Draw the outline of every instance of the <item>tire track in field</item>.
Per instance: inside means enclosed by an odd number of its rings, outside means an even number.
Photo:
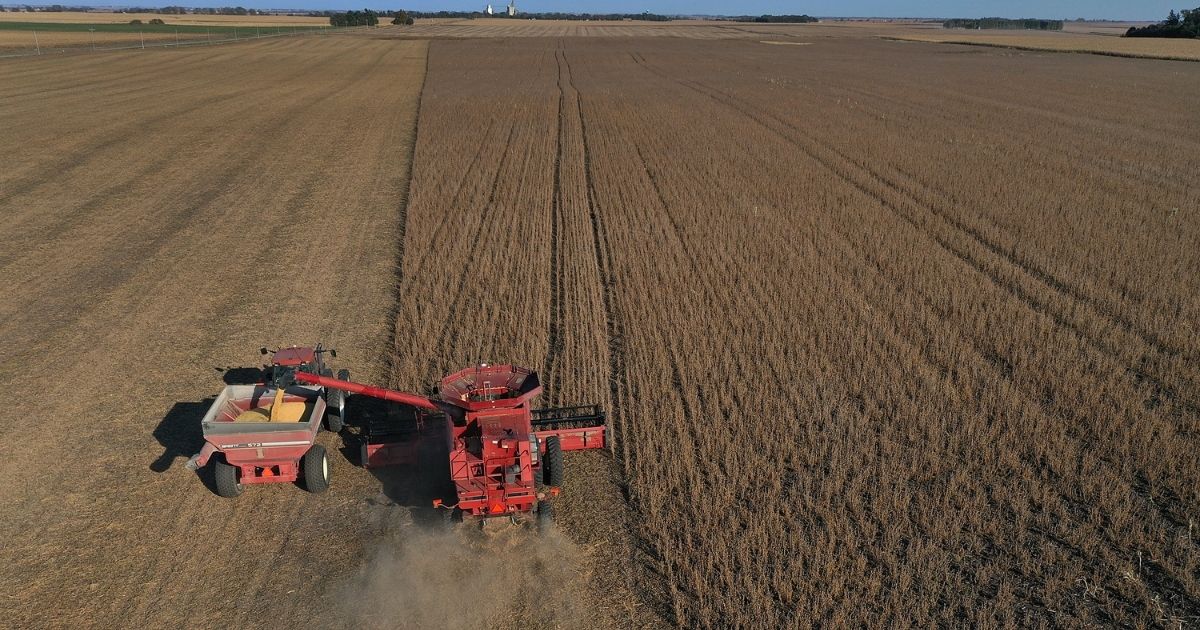
[[[1150,383],[1160,397],[1193,414],[1200,414],[1200,407],[1163,378],[1149,372],[1142,367],[1128,364],[1120,355],[1119,351],[1075,322],[1045,299],[1041,299],[1016,281],[1007,279],[970,252],[969,248],[954,244],[950,239],[924,227],[923,222],[888,199],[879,189],[879,182],[874,188],[853,173],[865,173],[869,181],[884,182],[883,187],[897,192],[913,206],[926,211],[947,226],[991,251],[984,242],[978,242],[974,235],[947,219],[937,209],[926,206],[880,175],[813,138],[797,127],[768,112],[763,112],[723,92],[692,81],[676,79],[640,63],[657,76],[676,82],[743,114],[768,130],[784,138],[838,177],[929,237],[943,249],[955,256],[1025,304],[1034,313],[1045,315],[1120,366],[1138,381]],[[1021,275],[1040,281],[1037,276],[1006,255],[1001,254],[1000,259]],[[806,139],[808,143],[800,141],[791,133],[785,133],[766,122],[762,114]],[[850,167],[839,166],[838,159],[820,155],[815,146],[831,152]],[[1171,349],[1150,345],[1150,349],[1170,355]],[[1093,312],[1104,315],[1089,303],[1074,301],[1078,304],[1092,307]],[[1057,293],[1071,300],[1070,294]],[[1056,287],[1041,283],[1052,290]]]
[[[92,220],[90,213],[104,205],[110,198],[125,196],[134,191],[139,183],[180,159],[180,153],[165,151],[150,163],[124,175],[121,179],[91,193],[91,198],[79,205],[71,207],[69,212],[57,213],[50,222],[36,228],[37,240],[44,242],[54,242],[71,230]],[[201,129],[182,136],[175,136],[176,142],[171,146],[188,146],[212,132],[207,129]],[[244,113],[260,108],[262,99],[238,99],[248,103],[231,113],[231,118],[240,119]],[[15,249],[6,255],[0,252],[0,270],[24,253]],[[304,87],[297,87],[284,94],[267,94],[263,97],[268,100],[289,99],[292,95],[305,91]],[[24,225],[10,225],[9,233],[19,233]]]
[[[609,414],[613,431],[619,438],[611,442],[619,442],[623,477],[628,479],[630,448],[624,439],[625,433],[624,402],[626,393],[632,394],[624,350],[624,324],[615,306],[616,292],[610,241],[599,209],[592,171],[591,149],[588,140],[588,125],[582,111],[582,96],[575,87],[569,61],[564,53],[562,58],[566,72],[566,84],[575,95],[575,113],[580,123],[587,197],[597,271],[602,287],[601,293],[609,347],[609,388],[612,407]],[[622,483],[622,489],[627,502],[630,498],[627,483]],[[610,446],[616,454],[616,443]]]
[[[832,145],[822,142],[796,125],[768,111],[756,108],[742,99],[718,89],[695,82],[698,87],[720,94],[716,99],[724,98],[741,103],[744,107],[738,109],[748,116],[755,117],[750,111],[756,111],[774,120],[827,151],[866,174],[871,180],[896,194],[918,208],[927,211],[1007,263],[1051,289],[1074,301],[1082,303],[1114,323],[1121,329],[1140,338],[1143,343],[1158,353],[1173,357],[1187,358],[1182,350],[1174,348],[1151,331],[1145,329],[1118,313],[1108,305],[1100,303],[1066,281],[1030,262],[1025,261],[1010,253],[979,229],[952,215],[929,199],[930,188],[918,182],[912,182],[928,194],[919,196],[879,171],[864,164],[860,164],[851,156]],[[826,161],[822,160],[826,167],[834,170]],[[839,172],[839,176],[848,181],[848,177]],[[851,181],[857,188],[862,183]]]
[[[254,147],[245,147],[242,156],[226,160],[213,182],[170,214],[154,233],[145,240],[135,242],[130,233],[122,242],[122,248],[111,252],[102,260],[95,263],[81,276],[75,276],[73,285],[61,287],[53,301],[68,304],[79,295],[101,295],[125,283],[146,264],[152,252],[158,252],[181,230],[195,220],[199,211],[210,206],[228,192],[231,184],[250,170],[260,155]],[[280,138],[279,132],[305,113],[339,95],[339,90],[330,88],[323,96],[305,101],[298,101],[273,118],[274,122],[259,130],[265,137]],[[27,322],[23,328],[31,338],[40,338],[36,331],[45,326],[61,328],[73,326],[87,314],[79,310],[60,307],[55,321],[40,320]],[[364,79],[382,62],[382,56],[370,66],[342,81],[345,86]],[[25,318],[36,317],[40,309],[33,309]],[[140,254],[132,259],[127,251],[136,251]],[[134,264],[122,264],[130,259],[139,261]]]
[[[1185,358],[1184,350],[1175,348],[1156,334],[1119,313],[1109,304],[1087,294],[1070,283],[1033,262],[1010,253],[1000,244],[964,219],[957,218],[948,210],[947,191],[927,184],[901,169],[884,163],[878,170],[859,164],[852,157],[831,144],[822,142],[788,121],[766,110],[757,110],[808,138],[847,162],[857,165],[871,177],[900,196],[908,198],[914,204],[931,212],[984,247],[992,253],[1053,289],[1077,301],[1086,303],[1093,309],[1114,322],[1123,330],[1138,337],[1157,352],[1173,357]],[[1046,148],[1075,160],[1095,161],[1095,155],[1074,154],[1056,147]],[[710,87],[729,98],[738,100],[751,109],[755,107],[735,96]],[[913,192],[903,185],[905,180],[918,192]],[[1161,180],[1149,183],[1162,184]],[[888,176],[884,170],[893,172]]]
[[[175,556],[158,558],[154,566],[143,572],[160,577],[156,592],[140,599],[137,607],[128,612],[136,618],[148,618],[149,607],[159,604],[162,597],[167,597],[165,590],[171,588],[173,580],[184,580],[186,568],[200,565],[212,552],[198,544]],[[381,53],[371,64],[365,64],[355,73],[343,78],[339,85],[326,87],[323,95],[315,99],[294,101],[294,106],[273,116],[275,123],[261,132],[276,142],[282,142],[287,139],[277,131],[304,118],[314,109],[330,100],[341,96],[345,87],[366,81],[377,72],[387,56]],[[217,184],[209,187],[206,193],[207,203],[195,207],[205,207],[230,190],[232,184],[245,174],[256,159],[268,150],[269,144],[248,152],[223,171]],[[311,175],[322,170],[320,162],[314,162],[309,166],[310,176],[302,177],[302,187],[291,195],[281,216],[293,216],[297,207],[307,202],[316,188],[323,183],[320,178]],[[295,523],[299,515],[306,507],[303,502],[289,502],[285,511],[275,515],[283,523]],[[262,585],[271,567],[270,563],[261,563],[246,581],[248,585]],[[178,523],[185,523],[188,518],[193,518],[187,504],[177,503],[174,508]],[[286,536],[277,544],[276,554],[287,545],[291,536]],[[178,232],[177,228],[162,232],[164,239],[174,238]],[[235,617],[238,626],[242,623],[246,610],[239,608]]]
[[[596,276],[599,282],[608,351],[607,377],[609,394],[608,433],[609,450],[618,463],[616,484],[620,490],[620,498],[626,510],[632,515],[638,511],[633,499],[629,482],[634,453],[628,435],[627,400],[635,400],[639,393],[634,380],[630,377],[625,348],[625,323],[617,303],[617,291],[611,242],[599,204],[593,175],[592,150],[588,137],[588,124],[582,109],[582,95],[575,85],[570,61],[564,49],[561,56],[563,75],[564,114],[577,117],[582,156],[588,218]],[[617,550],[624,556],[618,564],[627,591],[650,604],[654,615],[672,620],[672,608],[661,589],[652,586],[658,573],[655,566],[663,563],[662,554],[640,530],[630,515],[621,515],[620,526],[626,539],[633,542],[628,547],[618,546]],[[632,602],[626,610],[634,610]],[[638,618],[644,622],[644,613]],[[631,611],[630,624],[634,621]]]
[[[101,76],[93,80],[71,79],[80,73],[81,67],[72,66],[73,73],[56,75],[56,79],[66,85],[41,89],[35,88],[25,92],[13,92],[0,95],[0,103],[29,96],[42,100],[46,98],[60,99],[79,96],[87,98],[92,95],[75,95],[70,92],[87,90],[100,89],[107,85],[124,83],[131,79],[143,78],[147,71],[163,65],[164,59],[160,57],[147,55],[136,63],[126,65],[121,73],[100,75],[92,73],[81,73],[85,76]],[[219,56],[208,57],[194,55],[189,59],[170,65],[170,70],[174,73],[200,65],[219,61]],[[114,96],[134,92],[154,91],[158,86],[151,82],[140,82],[135,86]],[[31,78],[42,79],[44,72],[30,72]],[[16,77],[7,77],[10,82]],[[113,94],[106,91],[106,96]]]
[[[399,344],[395,322],[399,320],[403,298],[403,283],[405,271],[406,245],[408,222],[408,208],[411,197],[411,189],[417,145],[420,138],[420,126],[421,112],[424,102],[424,94],[429,72],[429,52],[426,48],[422,81],[418,92],[409,146],[407,173],[402,185],[399,207],[398,228],[394,268],[395,276],[391,297],[392,303],[387,316],[393,323],[390,327],[389,343],[382,347],[380,361],[388,380],[388,386],[393,387],[398,385],[396,375],[401,368],[397,363]],[[470,165],[464,174],[470,173]],[[460,180],[459,190],[463,186]],[[481,137],[488,135],[486,131]]]
[[[469,245],[463,266],[456,284],[457,288],[450,306],[444,317],[435,342],[431,347],[444,352],[439,356],[439,352],[431,352],[430,357],[427,361],[424,377],[428,380],[439,378],[438,365],[446,356],[451,354],[446,346],[457,323],[457,315],[465,297],[469,278],[473,269],[471,264],[474,260],[485,228],[488,224],[486,217],[494,203],[502,172],[508,156],[515,147],[513,140],[517,125],[510,123],[504,149],[494,174],[487,200],[475,215],[477,223],[469,239]],[[472,362],[478,362],[480,357],[471,357]]]
[[[563,81],[564,73],[560,40],[560,49],[555,51],[557,75],[558,103],[556,145],[556,151],[553,180],[553,193],[551,207],[550,260],[549,282],[550,286],[550,305],[548,321],[548,334],[543,383],[549,406],[555,407],[561,405],[561,397],[559,385],[560,377],[557,364],[562,344],[562,335],[561,330],[564,308],[562,290],[562,267],[560,238],[562,206],[562,197],[561,172],[563,159],[564,137],[566,129],[563,123],[566,116],[565,105],[566,96]]]
[[[211,105],[227,99],[238,99],[257,90],[255,85],[246,85],[226,93],[210,95],[188,103],[181,109],[173,109],[142,119],[131,117],[124,123],[92,136],[93,140],[73,150],[64,157],[28,166],[27,172],[32,171],[33,175],[19,176],[4,184],[5,194],[0,197],[0,204],[9,203],[15,198],[66,177],[86,163],[100,158],[99,153],[118,146],[139,135],[153,135],[177,118],[186,117]],[[351,53],[348,47],[330,59],[335,59]]]
[[[238,98],[253,91],[254,87],[247,87],[230,93],[210,96],[193,102],[181,110],[172,111],[153,116],[140,123],[134,118],[106,133],[96,134],[100,138],[72,151],[65,157],[43,163],[29,165],[27,171],[35,174],[14,178],[15,183],[5,184],[6,194],[0,198],[0,203],[9,203],[15,198],[52,183],[56,180],[66,177],[85,164],[97,158],[97,154],[111,148],[119,146],[130,138],[132,129],[141,128],[148,130],[157,130],[160,124],[182,116],[187,116],[225,99]]]
[[[889,122],[896,120],[896,111],[901,110],[939,120],[949,128],[970,129],[981,135],[986,135],[1001,141],[1012,140],[1015,135],[1036,143],[1044,137],[1036,134],[1036,127],[1015,125],[1008,129],[1006,133],[997,132],[995,126],[960,117],[954,117],[948,109],[931,108],[913,100],[906,100],[855,86],[840,86],[836,89],[842,90],[850,95],[883,103],[883,106],[865,104],[864,108],[888,117]],[[1084,165],[1098,175],[1105,175],[1115,170],[1122,178],[1133,179],[1147,185],[1183,190],[1187,184],[1164,174],[1132,170],[1128,161],[1123,161],[1118,164],[1102,162],[1101,157],[1112,159],[1120,156],[1099,154],[1098,152],[1040,142],[1038,150],[1055,155],[1071,165]],[[1124,194],[1118,182],[1103,178],[1096,184],[1117,195]],[[920,119],[910,118],[909,122],[902,124],[914,133],[919,133]],[[1053,170],[1067,180],[1074,176],[1066,167],[1059,165]],[[979,143],[980,148],[994,152],[995,146],[988,143]],[[899,167],[890,165],[893,170],[903,173]],[[943,92],[944,98],[951,100],[949,93]],[[1002,108],[992,108],[1002,112]],[[1079,129],[1081,133],[1089,130]]]

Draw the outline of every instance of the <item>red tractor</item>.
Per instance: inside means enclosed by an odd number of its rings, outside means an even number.
[[[319,344],[315,347],[294,346],[272,350],[265,347],[259,349],[262,355],[272,354],[272,361],[265,369],[264,384],[288,386],[292,381],[292,376],[298,372],[310,373],[332,377],[334,373],[324,360],[325,353],[333,358],[337,357],[336,349],[324,348]],[[335,433],[340,432],[344,425],[346,391],[321,388],[320,392],[326,403],[325,425],[327,429]],[[337,371],[337,378],[344,381],[349,379],[349,370],[342,369]]]
[[[551,498],[558,495],[563,482],[563,452],[605,447],[605,412],[597,405],[534,409],[529,404],[543,390],[536,372],[519,366],[482,364],[452,373],[441,380],[436,398],[355,383],[308,371],[296,371],[290,375],[297,382],[387,400],[411,407],[416,411],[409,426],[367,426],[360,456],[365,468],[416,463],[420,440],[444,436],[449,453],[451,478],[458,494],[453,506],[434,499],[434,507],[450,510],[463,517],[515,517],[535,514],[540,525],[552,520]],[[547,487],[545,491],[538,490],[538,482]]]

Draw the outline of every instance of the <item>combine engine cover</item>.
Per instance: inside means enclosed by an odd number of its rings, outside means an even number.
[[[467,516],[502,516],[531,511],[538,500],[534,467],[538,453],[532,442],[531,412],[527,403],[543,390],[535,372],[512,365],[480,365],[451,374],[442,380],[439,392],[443,402],[458,408],[451,413],[453,428],[453,449],[451,453],[451,474],[457,489],[458,506]]]
[[[536,450],[532,448],[528,426],[528,411],[524,409],[498,409],[469,413],[463,427],[455,427],[454,445],[451,455],[451,475],[457,488],[458,506],[465,514],[484,516],[497,516],[530,511],[537,500],[535,475],[533,466],[536,461]]]

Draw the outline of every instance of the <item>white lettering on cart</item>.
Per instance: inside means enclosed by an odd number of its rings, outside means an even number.
[[[221,447],[223,450],[245,448],[256,448],[286,446],[297,446],[311,444],[307,441],[285,441],[283,442],[257,442],[234,444]]]

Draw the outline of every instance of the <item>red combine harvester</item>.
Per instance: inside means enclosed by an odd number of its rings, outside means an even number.
[[[417,452],[422,436],[445,436],[449,452],[451,476],[456,488],[457,502],[452,506],[435,499],[434,506],[455,511],[465,517],[515,517],[534,513],[541,524],[553,518],[550,498],[557,495],[563,482],[563,452],[605,447],[605,412],[597,405],[541,409],[532,409],[529,402],[543,390],[536,372],[519,366],[482,364],[452,373],[441,380],[436,398],[365,385],[298,370],[292,376],[298,382],[390,401],[413,407],[415,431],[395,431],[393,427],[367,425],[361,455],[364,468],[417,463]],[[549,488],[543,492],[538,490],[539,481]]]

